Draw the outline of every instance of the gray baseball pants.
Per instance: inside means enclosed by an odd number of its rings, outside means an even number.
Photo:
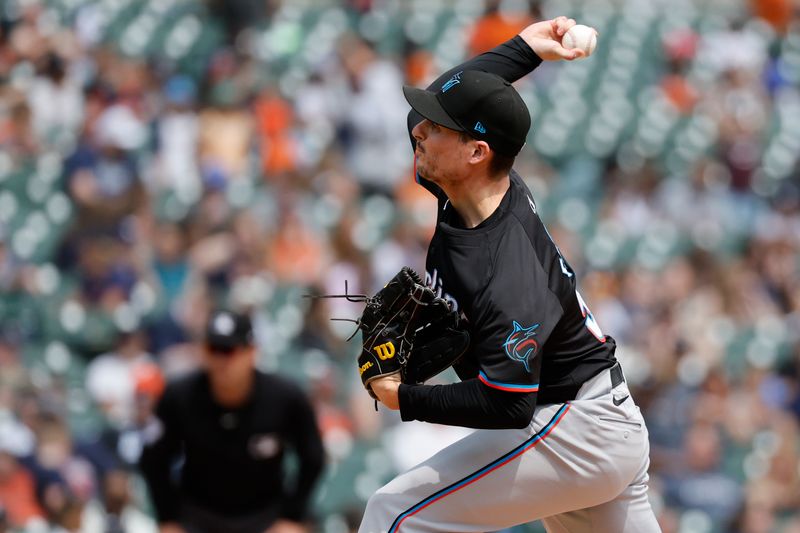
[[[392,480],[369,499],[359,533],[380,533],[481,532],[494,531],[541,519],[549,533],[648,533],[661,531],[647,497],[649,454],[648,433],[639,409],[635,404],[624,381],[612,387],[611,371],[605,370],[584,384],[574,400],[566,404],[538,405],[530,425],[524,429],[500,430],[478,430]]]

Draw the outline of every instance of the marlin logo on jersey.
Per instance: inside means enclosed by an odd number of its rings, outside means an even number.
[[[539,346],[537,341],[533,338],[535,335],[535,330],[539,327],[538,323],[526,328],[520,325],[517,321],[513,321],[513,329],[503,345],[506,355],[511,359],[523,363],[527,372],[531,372],[529,365],[529,360],[536,355]]]
[[[460,78],[463,71],[460,71],[455,74],[446,82],[442,85],[441,90],[442,93],[446,92],[455,85],[460,84]]]

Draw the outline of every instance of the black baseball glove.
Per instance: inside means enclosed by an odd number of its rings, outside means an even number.
[[[401,381],[408,384],[422,383],[454,364],[466,350],[469,344],[469,335],[455,310],[443,299],[436,296],[432,290],[423,283],[418,274],[408,267],[404,267],[373,298],[368,298],[366,307],[357,324],[362,333],[362,351],[358,359],[359,371],[362,382],[370,394],[375,399],[370,383],[379,377],[400,373]]]

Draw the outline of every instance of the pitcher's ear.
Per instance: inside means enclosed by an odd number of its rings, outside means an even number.
[[[476,141],[472,143],[472,151],[470,155],[470,163],[477,164],[490,158],[491,150],[488,144],[484,141]]]

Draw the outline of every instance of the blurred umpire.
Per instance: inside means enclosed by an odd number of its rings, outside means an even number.
[[[255,350],[250,318],[224,309],[211,314],[206,329],[204,352],[204,369],[169,384],[156,410],[156,419],[139,463],[152,497],[162,533],[292,533],[305,531],[304,523],[309,498],[323,465],[323,446],[312,408],[301,390],[290,382],[255,369]],[[284,459],[287,447],[293,449],[300,460],[295,483],[285,484]]]

